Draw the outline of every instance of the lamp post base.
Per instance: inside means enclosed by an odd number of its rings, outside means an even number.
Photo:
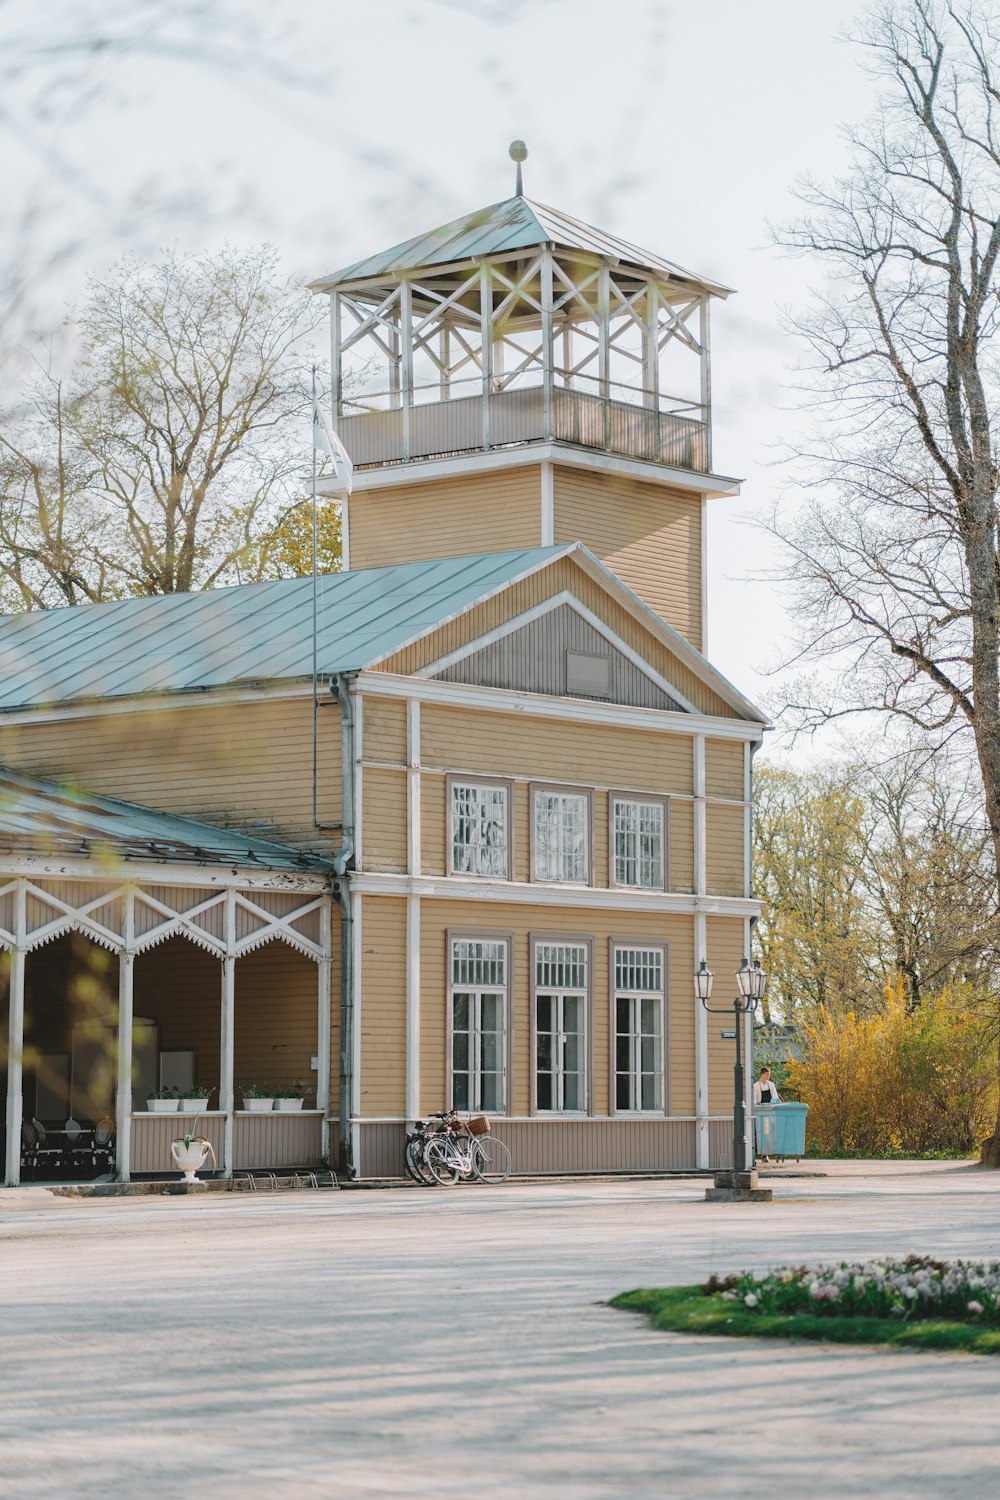
[[[706,1201],[719,1202],[767,1202],[772,1200],[772,1189],[758,1187],[758,1174],[756,1170],[736,1171],[727,1169],[714,1172],[714,1186],[706,1190]]]

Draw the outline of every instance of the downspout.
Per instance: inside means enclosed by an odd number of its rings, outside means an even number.
[[[340,706],[342,723],[342,843],[334,858],[335,881],[334,894],[340,909],[341,964],[340,969],[339,1118],[339,1147],[341,1168],[350,1179],[356,1175],[356,1164],[353,1159],[351,1122],[354,1079],[353,1073],[354,1017],[353,994],[354,975],[353,948],[353,920],[350,874],[354,867],[355,795],[355,757],[354,736],[355,720],[352,686],[357,673],[338,673],[331,677],[330,687]]]

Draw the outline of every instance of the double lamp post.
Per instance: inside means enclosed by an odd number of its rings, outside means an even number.
[[[742,967],[735,973],[739,992],[732,1003],[735,1025],[736,1054],[734,1071],[733,1158],[733,1169],[736,1174],[749,1171],[743,1060],[741,1046],[742,1017],[753,1012],[764,995],[768,976],[757,960],[752,964],[744,957]],[[694,979],[696,995],[709,1013],[729,1014],[730,1007],[713,1007],[709,1004],[715,976],[703,958]]]

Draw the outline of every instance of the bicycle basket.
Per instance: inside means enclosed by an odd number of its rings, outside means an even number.
[[[472,1117],[468,1122],[467,1129],[470,1135],[477,1137],[485,1135],[491,1132],[491,1127],[487,1116],[480,1116]]]

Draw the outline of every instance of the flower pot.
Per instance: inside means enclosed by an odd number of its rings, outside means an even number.
[[[274,1107],[276,1111],[285,1112],[293,1112],[300,1111],[303,1106],[303,1100],[300,1098],[279,1098],[274,1100]]]
[[[175,1139],[171,1145],[171,1154],[174,1161],[183,1174],[183,1180],[188,1183],[193,1183],[197,1180],[195,1174],[197,1170],[203,1167],[210,1151],[208,1143],[204,1141],[193,1141],[188,1145],[181,1139]]]
[[[170,1099],[147,1099],[147,1108],[151,1113],[159,1114],[176,1113],[178,1108],[178,1100],[174,1098]]]
[[[207,1097],[200,1097],[195,1099],[181,1099],[179,1103],[179,1109],[181,1113],[188,1114],[196,1114],[201,1113],[207,1110],[209,1101]]]
[[[253,1113],[262,1113],[271,1111],[274,1103],[273,1098],[244,1098],[243,1105],[245,1111]]]

